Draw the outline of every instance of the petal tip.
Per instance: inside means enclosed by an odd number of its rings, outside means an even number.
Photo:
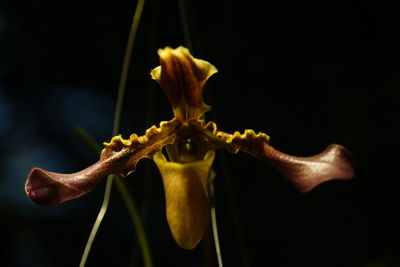
[[[54,205],[60,203],[60,202],[55,189],[55,185],[57,182],[50,177],[49,173],[39,168],[33,168],[29,174],[25,185],[25,189],[26,193],[31,200],[36,204],[45,206],[50,205]]]
[[[198,59],[193,57],[187,48],[180,46],[174,49],[168,46],[157,51],[159,56],[161,65],[153,69],[150,74],[152,78],[158,82],[166,94],[172,106],[175,116],[182,119],[198,118],[210,109],[203,101],[202,94],[205,83],[218,70],[212,64],[204,60]]]
[[[303,158],[304,167],[299,169],[299,174],[296,178],[292,180],[298,190],[305,193],[310,191],[320,184],[330,180],[344,180],[352,178],[355,174],[353,166],[353,159],[349,150],[342,146],[337,144],[331,144],[321,153],[312,157]]]

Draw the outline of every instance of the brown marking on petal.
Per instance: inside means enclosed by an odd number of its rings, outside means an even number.
[[[154,126],[150,127],[143,136],[131,135],[127,141],[120,136],[113,137],[109,143],[105,143],[105,148],[102,152],[99,161],[84,170],[70,174],[62,174],[53,172],[49,172],[38,168],[34,168],[29,175],[25,186],[26,194],[36,203],[42,205],[52,205],[76,198],[92,190],[102,178],[112,173],[117,173],[125,176],[134,171],[136,165],[139,160],[145,157],[151,157],[155,152],[160,150],[166,144],[172,143],[174,136],[176,126],[180,124],[179,120],[174,119],[167,122],[161,122],[158,128]]]
[[[177,243],[181,248],[188,249],[194,248],[202,239],[210,219],[210,202],[208,192],[208,181],[210,169],[215,155],[215,151],[209,151],[205,156],[204,160],[185,163],[168,162],[165,158],[162,153],[156,153],[153,158],[161,174],[164,186],[166,202],[166,206],[167,220],[172,234]]]
[[[213,65],[206,61],[194,58],[190,53],[188,49],[181,46],[175,49],[168,47],[158,50],[161,65],[151,71],[152,78],[158,82],[167,96],[173,108],[175,116],[180,119],[186,120],[191,118],[198,119],[202,114],[210,109],[203,101],[202,94],[205,83],[217,70]]]
[[[284,177],[293,183],[300,191],[305,192],[309,191],[319,184],[332,179],[348,179],[354,176],[354,171],[352,165],[351,155],[349,151],[342,146],[335,144],[330,145],[321,153],[317,155],[309,157],[299,157],[293,156],[280,152],[269,145],[268,138],[261,133],[257,135],[252,131],[247,131],[243,134],[236,133],[227,141],[239,147],[239,149],[252,155],[270,164],[280,171]]]

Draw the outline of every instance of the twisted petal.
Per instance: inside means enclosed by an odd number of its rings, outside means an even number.
[[[210,204],[208,192],[208,181],[210,169],[215,156],[215,151],[210,151],[205,155],[204,160],[187,163],[179,163],[167,161],[162,153],[156,153],[153,158],[161,174],[163,181],[165,193],[166,203],[167,220],[172,234],[177,243],[181,248],[188,249],[194,248],[201,240],[204,235],[210,216]]]
[[[129,172],[126,166],[130,160],[130,156],[127,149],[123,149],[122,151],[114,151],[111,149],[104,149],[100,160],[94,164],[83,170],[72,174],[64,174],[46,171],[38,168],[32,169],[25,184],[25,190],[30,199],[34,202],[40,205],[55,205],[78,197],[91,191],[97,184],[100,180],[109,174],[114,173],[124,173]]]
[[[32,169],[25,185],[25,190],[30,199],[34,202],[40,205],[55,205],[80,196],[92,190],[102,178],[108,175],[113,170],[104,162],[100,161],[79,172],[71,174],[62,174],[46,171],[39,168]]]
[[[280,171],[284,177],[293,183],[300,191],[305,192],[309,191],[319,184],[332,179],[348,179],[354,176],[354,169],[353,171],[351,156],[348,150],[342,146],[335,144],[330,145],[321,153],[317,155],[309,157],[298,157],[285,154],[275,149],[269,145],[268,136],[262,133],[256,134],[251,130],[247,130],[243,135],[236,133],[227,141],[237,146],[237,148],[254,156],[270,164]]]
[[[175,49],[168,47],[158,50],[161,65],[151,71],[151,77],[159,83],[167,96],[172,106],[176,118],[184,120],[193,118],[198,119],[202,114],[211,108],[203,102],[202,95],[203,88],[206,82],[217,70],[213,65],[206,61],[194,58],[190,53],[188,49],[181,46]]]
[[[125,176],[134,171],[136,165],[139,160],[145,157],[150,157],[165,145],[171,143],[174,137],[176,125],[180,123],[176,120],[161,123],[159,128],[153,126],[147,130],[144,136],[131,135],[129,139],[125,140],[120,136],[113,137],[110,143],[105,143],[106,148],[102,152],[101,156],[98,162],[83,170],[72,174],[63,174],[46,171],[38,168],[32,169],[25,184],[25,190],[28,196],[36,203],[42,205],[52,205],[76,198],[92,190],[102,178],[112,173],[117,173]]]

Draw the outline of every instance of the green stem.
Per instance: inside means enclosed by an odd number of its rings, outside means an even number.
[[[214,239],[215,250],[217,258],[218,263],[218,267],[223,267],[222,255],[221,254],[220,244],[218,232],[217,221],[216,213],[215,200],[215,193],[214,182],[215,174],[211,171],[209,178],[209,191],[211,202],[211,215],[212,231]]]
[[[134,200],[128,190],[125,183],[120,177],[116,175],[111,175],[114,177],[111,179],[107,179],[107,183],[103,201],[102,206],[99,213],[95,223],[93,227],[83,255],[81,260],[80,267],[84,267],[92,244],[96,233],[105,214],[108,206],[110,194],[111,186],[109,183],[114,182],[128,210],[129,215],[132,222],[135,230],[138,236],[138,240],[142,251],[144,266],[149,267],[153,266],[151,254],[146,234],[144,230],[143,224],[140,217],[136,206]],[[99,154],[101,153],[101,147],[94,139],[91,135],[81,128],[75,126],[75,130],[84,142],[95,152]]]
[[[96,234],[104,217],[107,210],[112,187],[111,188],[112,179],[112,175],[110,175],[107,179],[107,181],[103,200],[102,205],[95,222],[93,226],[87,242],[80,262],[79,267],[84,267],[85,265]]]
[[[183,34],[185,42],[186,47],[192,52],[194,52],[193,49],[190,33],[189,25],[188,20],[185,3],[185,0],[178,0],[178,5],[180,16],[182,27]]]
[[[97,142],[87,131],[80,127],[76,126],[74,128],[75,131],[83,141],[92,151],[99,155],[101,154],[102,148]]]
[[[145,0],[138,0],[135,12],[133,18],[126,48],[123,63],[119,84],[117,101],[114,119],[113,132],[114,136],[118,134],[119,130],[122,110],[122,106],[125,92],[130,63],[132,58],[132,52],[136,37],[138,27],[143,11]]]
[[[121,177],[117,176],[113,180],[128,210],[130,217],[135,229],[138,236],[138,240],[142,251],[143,257],[144,266],[149,267],[153,266],[151,254],[146,234],[137,208],[135,203],[124,182]]]
[[[114,116],[113,135],[117,135],[119,131],[123,102],[128,74],[130,64],[131,60],[133,47],[135,40],[138,27],[146,0],[138,0],[129,35],[122,68],[118,91],[116,107]],[[114,176],[110,174],[107,178],[106,186],[102,205],[91,232],[90,234],[79,266],[84,267],[94,239],[107,210],[109,202]],[[148,245],[142,248],[145,266],[150,267],[152,266],[152,264]],[[143,226],[139,229],[135,227],[139,224],[134,223],[134,225],[138,234],[140,243],[143,244],[140,240],[144,238],[139,236],[144,235]],[[130,197],[129,202],[124,201],[130,211],[129,205],[134,207],[133,201]],[[124,183],[120,186],[118,186],[120,192],[123,192],[119,187],[124,188]],[[131,221],[137,221],[139,217],[134,217]]]

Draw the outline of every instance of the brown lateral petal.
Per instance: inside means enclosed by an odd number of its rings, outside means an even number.
[[[136,163],[140,158],[131,164],[131,158],[135,155],[134,151],[122,146],[116,147],[116,139],[120,140],[121,138],[115,137],[112,141],[113,143],[103,151],[99,161],[81,171],[70,174],[64,174],[46,171],[35,167],[28,176],[25,186],[25,190],[28,196],[36,203],[42,205],[55,205],[78,197],[92,190],[102,178],[112,173],[120,173],[124,174],[128,173],[134,169]],[[117,147],[118,151],[113,150]]]
[[[102,162],[99,161],[91,166],[79,172],[71,174],[63,174],[50,172],[37,168],[32,169],[25,184],[25,190],[30,199],[37,204],[42,205],[55,205],[78,197],[92,190],[102,178],[109,174],[111,170]]]
[[[312,190],[316,186],[326,181],[334,179],[351,179],[354,175],[354,171],[351,162],[351,156],[348,150],[341,146],[336,144],[332,144],[326,148],[323,152],[317,155],[309,157],[296,157],[285,154],[274,149],[264,155],[270,158],[267,160],[278,169],[289,181],[293,182],[300,191],[305,192]],[[267,147],[266,150],[270,150]]]
[[[283,176],[293,183],[300,191],[305,192],[309,191],[319,184],[332,179],[348,179],[354,176],[354,172],[350,152],[342,146],[335,144],[330,145],[321,153],[317,155],[309,157],[298,157],[285,154],[275,149],[268,144],[268,138],[262,134],[255,135],[253,131],[247,131],[244,135],[235,134],[230,141],[238,146],[242,150],[270,164],[282,173]]]
[[[119,151],[112,151],[112,147],[103,150],[100,160],[82,171],[70,174],[64,174],[51,172],[36,168],[32,169],[25,184],[25,191],[32,201],[40,205],[55,205],[78,197],[92,190],[102,178],[112,173],[116,173],[125,172],[127,163],[129,160],[132,153],[126,148],[122,149]]]
[[[131,135],[129,139],[125,140],[120,136],[113,137],[109,143],[105,143],[106,148],[102,152],[99,161],[84,170],[70,174],[63,174],[46,171],[38,168],[34,168],[29,175],[25,185],[25,190],[28,196],[36,203],[42,205],[52,205],[76,198],[92,190],[101,179],[111,173],[117,173],[124,176],[135,170],[136,163],[141,159],[145,157],[150,157],[165,145],[171,143],[174,137],[175,128],[180,122],[176,120],[172,120],[167,122],[161,122],[158,128],[154,126],[150,127],[143,136]]]
[[[167,220],[172,234],[177,243],[181,248],[188,249],[193,249],[202,239],[210,219],[210,204],[208,192],[208,179],[211,166],[215,156],[215,151],[210,151],[205,155],[204,160],[187,163],[179,163],[167,161],[162,153],[156,153],[153,158],[161,174],[164,186],[166,203]]]
[[[203,88],[206,82],[217,70],[213,65],[206,61],[194,58],[187,48],[181,46],[175,49],[168,47],[158,50],[161,65],[151,71],[152,78],[158,82],[167,96],[173,108],[174,112],[176,118],[185,120],[193,118],[198,119],[202,114],[210,109],[203,101],[202,96]]]

